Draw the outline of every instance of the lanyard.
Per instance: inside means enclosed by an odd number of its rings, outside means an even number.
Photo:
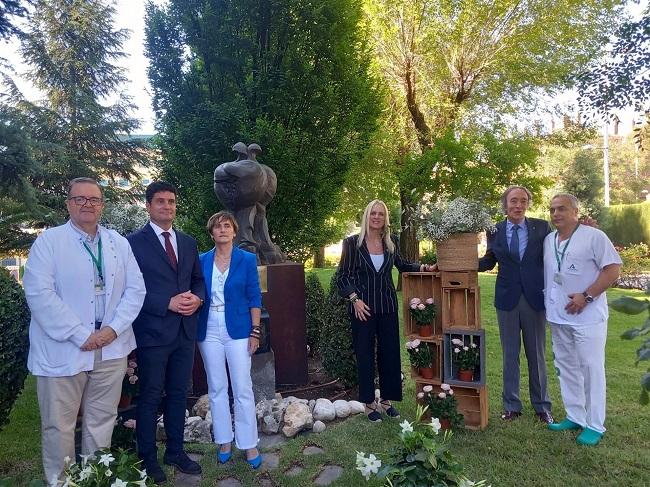
[[[559,233],[556,233],[554,240],[554,247],[555,255],[558,266],[558,273],[561,272],[561,265],[564,259],[566,251],[575,232],[580,225],[579,222],[573,231],[570,236],[563,249],[561,254],[559,253],[558,242],[559,237]]]
[[[83,243],[84,247],[91,257],[94,264],[97,270],[100,281],[103,281],[102,262],[102,242],[100,237],[98,244],[98,254],[96,258],[92,251],[84,241]]]

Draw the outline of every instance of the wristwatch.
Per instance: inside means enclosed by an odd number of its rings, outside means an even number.
[[[591,303],[594,301],[594,297],[587,293],[589,292],[586,291],[581,294],[584,296],[586,303]]]

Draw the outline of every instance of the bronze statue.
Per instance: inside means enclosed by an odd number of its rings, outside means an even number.
[[[235,245],[256,254],[261,265],[285,262],[286,258],[277,245],[272,242],[268,230],[268,225],[266,217],[266,207],[274,197],[277,189],[277,177],[272,169],[256,160],[257,154],[261,153],[261,147],[254,143],[247,146],[241,142],[237,142],[232,148],[237,154],[237,160],[220,164],[214,171],[214,190],[217,197],[228,211],[233,213],[238,224],[239,228],[235,241]]]

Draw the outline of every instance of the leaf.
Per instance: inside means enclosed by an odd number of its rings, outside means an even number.
[[[646,390],[642,390],[639,401],[641,405],[646,405],[650,404],[650,396]]]
[[[639,336],[640,332],[640,330],[636,328],[626,330],[621,336],[622,339],[630,340],[635,338]]]
[[[610,306],[617,311],[627,314],[631,315],[638,314],[646,310],[650,307],[650,301],[646,299],[636,299],[628,296],[624,296],[611,302]]]

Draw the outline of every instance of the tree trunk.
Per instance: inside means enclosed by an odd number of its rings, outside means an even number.
[[[414,213],[414,209],[410,200],[408,192],[404,189],[400,189],[400,201],[402,210],[401,219],[400,246],[400,252],[403,258],[412,262],[419,262],[419,248],[415,226],[412,223]],[[401,291],[401,273],[398,282],[397,289]]]
[[[325,267],[325,247],[321,246],[313,252],[313,267],[316,268],[321,268]]]

